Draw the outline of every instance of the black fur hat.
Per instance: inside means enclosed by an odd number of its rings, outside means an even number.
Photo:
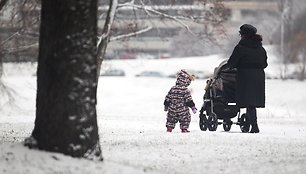
[[[249,24],[243,24],[240,28],[239,34],[240,33],[242,35],[255,35],[257,33],[257,29],[253,26]]]

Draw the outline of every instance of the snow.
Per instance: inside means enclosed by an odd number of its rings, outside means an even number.
[[[126,77],[100,77],[98,88],[98,100],[97,109],[100,139],[104,162],[97,162],[73,158],[61,154],[27,149],[22,145],[22,141],[29,136],[34,127],[36,88],[36,64],[14,64],[8,63],[4,65],[5,75],[2,80],[14,96],[15,100],[7,103],[7,94],[1,94],[0,103],[0,173],[15,174],[63,173],[67,174],[100,173],[110,174],[123,173],[187,173],[191,174],[202,173],[273,173],[304,173],[306,166],[306,115],[304,110],[306,106],[306,83],[294,80],[266,80],[266,108],[258,109],[259,134],[241,133],[239,126],[233,125],[230,132],[224,132],[221,125],[215,132],[202,132],[198,126],[198,114],[192,114],[192,121],[190,127],[191,133],[181,134],[178,127],[171,133],[167,133],[165,128],[166,114],[163,110],[163,99],[170,88],[175,82],[174,78],[135,77],[135,75],[144,70],[160,71],[167,75],[172,74],[181,69],[191,69],[204,71],[208,74],[212,74],[215,67],[225,59],[226,55],[213,55],[205,57],[179,58],[156,60],[115,60],[103,62],[103,68],[117,68],[125,70]],[[190,86],[193,98],[199,110],[201,106],[206,79],[196,79]],[[276,55],[268,48],[269,65],[265,71],[275,77],[280,73]],[[237,117],[232,120],[236,121]]]

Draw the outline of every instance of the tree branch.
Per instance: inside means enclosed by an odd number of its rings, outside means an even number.
[[[110,37],[111,26],[112,26],[114,19],[116,11],[118,4],[118,0],[111,0],[104,25],[103,31],[101,36],[98,40],[97,45],[97,83],[98,85],[98,80],[103,59],[106,52],[107,45],[109,41]]]
[[[4,45],[4,44],[14,37],[15,35],[19,35],[19,32],[15,32],[15,33],[8,37],[8,38],[1,42],[0,46]]]
[[[107,37],[109,36],[114,19],[116,10],[118,5],[118,0],[112,0],[112,2],[109,8],[109,9],[107,17],[108,18],[105,22],[104,29],[103,27],[103,32],[101,36],[101,39],[99,40],[102,40]],[[99,46],[99,43],[98,44]]]
[[[194,36],[196,36],[192,31],[188,25],[182,21],[182,19],[187,20],[191,20],[193,19],[182,16],[172,16],[167,14],[154,9],[152,6],[145,6],[144,4],[140,5],[128,4],[120,4],[119,3],[118,8],[133,8],[144,10],[147,14],[148,16],[152,16],[152,14],[153,14],[166,18],[173,20],[177,22],[182,26],[190,33]]]
[[[139,34],[144,33],[152,29],[154,27],[149,26],[145,28],[135,32],[122,35],[119,35],[111,38],[110,41],[114,41],[124,39],[126,38],[135,36]]]
[[[34,44],[22,46],[17,48],[8,49],[7,52],[9,53],[21,51],[28,49],[32,47],[38,46],[38,43],[34,43]]]

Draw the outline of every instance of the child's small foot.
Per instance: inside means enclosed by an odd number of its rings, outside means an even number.
[[[169,127],[167,127],[167,132],[172,132],[173,129]]]
[[[190,131],[186,129],[182,129],[181,132],[184,133],[189,133]]]

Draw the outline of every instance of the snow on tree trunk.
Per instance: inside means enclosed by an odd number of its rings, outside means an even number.
[[[102,160],[98,131],[96,111],[96,93],[97,85],[96,81],[97,69],[96,59],[97,53],[97,38],[97,0],[73,0],[69,1],[55,0],[42,0],[41,20],[39,46],[39,53],[37,75],[37,86],[36,115],[35,126],[31,137],[25,141],[25,145],[34,146],[40,149],[49,151],[58,152],[75,157],[82,157]]]

